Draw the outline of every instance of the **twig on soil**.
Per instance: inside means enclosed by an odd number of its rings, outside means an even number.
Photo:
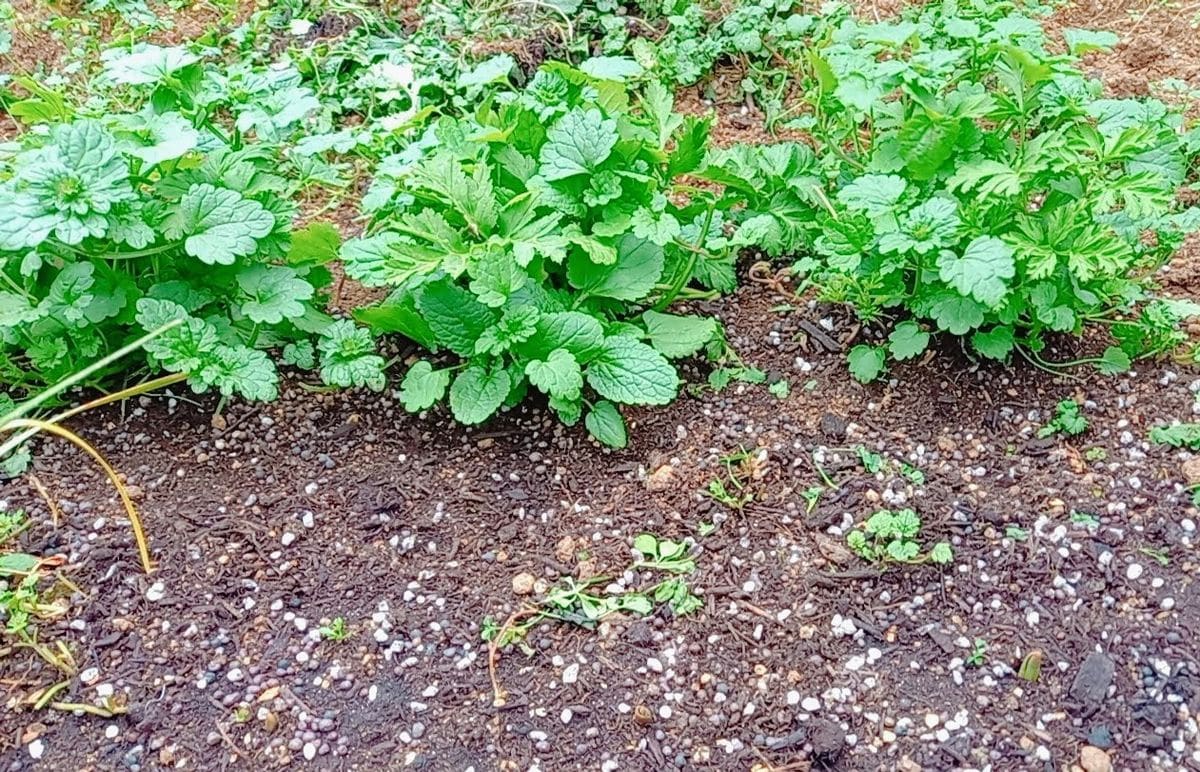
[[[538,607],[527,606],[510,615],[501,627],[488,643],[488,663],[489,675],[493,691],[493,707],[505,707],[507,700],[507,694],[500,684],[498,678],[497,669],[502,642],[517,622],[525,618],[536,615],[539,611]]]
[[[236,745],[232,739],[218,720],[215,723],[218,732],[223,740],[238,757],[246,761],[250,761],[250,758],[243,753]]]
[[[117,715],[125,714],[128,708],[121,706],[114,706],[110,708],[105,708],[85,703],[51,702],[50,707],[54,709],[66,712],[74,712],[79,711],[103,718],[111,718]]]
[[[31,472],[27,476],[32,486],[45,502],[51,514],[54,527],[58,527],[62,518],[60,509],[55,502],[37,476]]]

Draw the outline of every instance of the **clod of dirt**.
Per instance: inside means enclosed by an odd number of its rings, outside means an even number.
[[[1110,758],[1104,750],[1090,745],[1086,745],[1081,748],[1079,764],[1082,769],[1086,772],[1112,772],[1113,766]]]
[[[1183,475],[1189,486],[1200,484],[1200,456],[1189,459],[1183,462],[1182,467]]]
[[[676,477],[675,468],[669,464],[664,464],[647,475],[645,482],[646,490],[653,491],[662,491],[672,487]]]
[[[1069,693],[1072,698],[1079,703],[1089,712],[1096,710],[1101,704],[1112,681],[1115,669],[1113,659],[1101,652],[1092,652],[1083,662],[1071,685]]]
[[[811,722],[809,729],[809,743],[814,757],[826,763],[831,763],[837,759],[845,748],[845,734],[839,726],[830,720],[818,719]]]
[[[534,589],[536,579],[531,573],[523,572],[514,576],[512,580],[512,589],[515,595],[528,595],[532,593]]]

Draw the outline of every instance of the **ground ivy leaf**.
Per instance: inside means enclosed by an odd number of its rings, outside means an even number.
[[[979,330],[972,335],[972,345],[977,352],[986,357],[1002,361],[1008,357],[1015,345],[1014,337],[1012,328],[1005,326],[997,326],[987,331]]]
[[[585,364],[599,352],[604,342],[603,327],[597,319],[582,312],[569,311],[544,314],[538,319],[536,334],[530,342],[537,356],[545,356],[557,349],[562,348],[571,353],[578,362]]]
[[[434,370],[429,362],[422,360],[412,365],[407,372],[402,382],[399,396],[405,409],[414,413],[430,408],[444,397],[450,381],[451,371],[447,369]]]
[[[1105,349],[1101,358],[1096,364],[1097,369],[1105,375],[1115,375],[1129,370],[1132,366],[1132,361],[1129,355],[1119,347],[1115,346],[1111,346]]]
[[[904,360],[913,358],[924,352],[928,346],[930,338],[929,333],[921,329],[917,323],[912,321],[906,321],[897,325],[889,336],[888,349],[895,360]]]
[[[885,350],[882,346],[873,346],[860,344],[852,348],[848,355],[848,363],[850,372],[855,379],[863,383],[868,383],[878,378],[885,370],[886,355]]]
[[[547,181],[559,180],[581,174],[590,174],[610,155],[618,139],[617,121],[605,118],[601,110],[575,108],[561,117],[547,132],[547,140],[540,150],[540,173]]]
[[[593,78],[623,82],[628,79],[641,76],[644,72],[644,68],[632,58],[620,56],[597,56],[585,60],[579,65],[579,69]]]
[[[1065,28],[1061,32],[1071,54],[1077,56],[1092,52],[1102,52],[1110,50],[1120,42],[1119,36],[1111,31],[1101,31],[1073,28]]]
[[[585,419],[585,425],[591,435],[604,445],[618,449],[626,447],[628,440],[626,427],[624,419],[616,406],[611,402],[604,400],[596,403],[588,413]]]
[[[285,363],[303,370],[312,370],[316,365],[315,350],[310,340],[302,340],[286,344],[281,353],[281,360]]]
[[[242,313],[253,322],[265,324],[279,324],[284,320],[302,316],[305,312],[305,302],[313,297],[314,289],[309,282],[299,277],[295,270],[290,267],[262,265],[249,266],[238,273],[237,278],[238,286],[250,297],[241,304]]]
[[[937,262],[940,278],[964,295],[969,296],[993,308],[999,306],[1008,291],[1007,281],[1013,278],[1015,271],[1013,248],[997,237],[981,236],[971,241],[961,257],[948,250],[941,253]]]
[[[626,335],[607,338],[601,350],[589,364],[587,370],[587,382],[601,395],[616,402],[627,404],[652,405],[665,405],[675,398],[680,382],[675,370],[665,358],[651,347]]]
[[[317,347],[320,352],[321,377],[326,383],[344,388],[367,387],[375,391],[383,390],[386,382],[385,360],[376,353],[376,344],[368,330],[358,327],[351,321],[342,319],[334,322],[327,327],[322,334]]]
[[[570,400],[578,397],[582,389],[583,380],[580,366],[570,352],[562,348],[553,350],[546,360],[533,360],[526,365],[525,373],[530,383],[545,393],[560,399]]]
[[[287,263],[294,265],[324,265],[337,259],[341,245],[340,233],[334,225],[326,222],[318,221],[310,223],[305,228],[291,231],[291,244],[287,257]]]
[[[177,208],[164,224],[164,233],[171,239],[184,239],[184,248],[188,254],[208,264],[232,265],[237,258],[254,254],[259,241],[271,233],[276,223],[274,215],[256,201],[245,198],[235,191],[205,183],[192,185],[180,201]]]
[[[516,263],[510,254],[502,250],[496,249],[486,252],[470,270],[472,278],[470,289],[483,304],[492,307],[500,307],[518,290],[526,283],[528,276]]]
[[[666,314],[648,310],[642,316],[653,347],[661,353],[670,358],[678,358],[692,356],[713,339],[717,332],[717,322],[712,318]]]
[[[893,175],[868,174],[857,178],[838,191],[837,199],[850,208],[862,211],[872,217],[878,217],[892,213],[895,207],[907,188],[907,184],[903,178]]]
[[[511,379],[507,371],[501,368],[491,369],[475,364],[460,372],[449,389],[449,403],[456,420],[468,426],[481,423],[494,414],[504,402],[512,386]]]

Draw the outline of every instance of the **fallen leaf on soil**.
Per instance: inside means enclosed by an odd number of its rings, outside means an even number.
[[[1189,459],[1183,462],[1182,467],[1183,474],[1185,479],[1189,485],[1195,485],[1200,484],[1200,456]]]
[[[634,721],[641,725],[648,725],[653,722],[653,714],[647,706],[640,704],[633,711]]]
[[[257,702],[261,703],[270,701],[277,697],[280,692],[280,688],[277,685],[266,689],[261,693],[257,699]]]
[[[558,561],[563,563],[567,563],[571,562],[574,556],[575,548],[574,539],[569,536],[564,536],[558,542],[555,549],[555,556]]]
[[[815,534],[815,538],[819,552],[828,560],[836,564],[843,565],[850,563],[854,559],[854,555],[840,541],[820,532],[819,532]]]

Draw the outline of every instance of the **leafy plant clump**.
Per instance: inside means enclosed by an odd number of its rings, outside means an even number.
[[[914,510],[905,509],[897,511],[881,510],[872,515],[867,521],[849,532],[846,538],[848,547],[865,560],[874,563],[908,563],[912,564],[929,562],[942,565],[950,563],[953,559],[952,547],[946,541],[935,544],[926,554],[922,555],[919,540],[921,520]]]
[[[703,165],[708,141],[708,121],[674,114],[672,96],[655,85],[635,100],[615,70],[597,77],[558,63],[541,69],[522,91],[501,93],[483,102],[471,118],[440,118],[414,150],[384,163],[364,203],[375,220],[369,236],[347,243],[341,252],[348,274],[367,285],[394,288],[387,300],[355,315],[380,331],[401,333],[431,351],[452,354],[458,361],[422,359],[409,366],[399,394],[408,411],[422,411],[447,398],[452,414],[463,424],[477,424],[523,399],[530,388],[545,395],[552,410],[569,426],[583,419],[591,434],[606,445],[621,447],[628,437],[619,405],[664,405],[675,398],[680,382],[670,360],[690,356],[721,340],[718,325],[713,319],[664,313],[674,299],[734,288],[732,247],[725,233],[725,201],[710,191],[686,187],[680,178]]]
[[[1079,335],[1090,322],[1108,322],[1116,342],[1099,357],[1085,360],[1110,373],[1126,369],[1134,358],[1162,353],[1179,344],[1178,323],[1198,310],[1193,304],[1151,299],[1152,275],[1200,225],[1200,210],[1179,206],[1175,191],[1188,180],[1190,157],[1197,151],[1196,133],[1183,134],[1181,113],[1156,100],[1108,99],[1080,69],[1079,54],[1111,45],[1113,36],[1068,29],[1069,55],[1050,54],[1043,27],[1007,2],[960,4],[948,1],[909,9],[893,22],[863,23],[845,11],[809,18],[796,74],[807,126],[819,144],[816,152],[804,145],[734,148],[714,160],[711,177],[737,180],[750,201],[738,239],[777,254],[801,254],[794,271],[819,288],[824,299],[850,304],[864,321],[898,320],[885,344],[861,344],[850,352],[851,371],[864,382],[881,376],[890,361],[921,356],[936,332],[961,336],[974,355],[1003,361],[1016,353],[1049,367],[1041,355],[1053,334]]]
[[[1076,436],[1086,431],[1089,425],[1088,419],[1084,416],[1078,403],[1073,400],[1069,399],[1059,402],[1056,407],[1054,418],[1038,430],[1037,434],[1038,438],[1046,438],[1060,433],[1066,436]]]
[[[331,275],[325,265],[337,255],[337,230],[319,223],[292,233],[296,210],[285,179],[276,173],[280,150],[271,142],[295,124],[313,102],[285,71],[207,70],[197,56],[184,49],[143,46],[106,55],[104,82],[143,107],[133,112],[113,111],[94,118],[76,117],[65,107],[53,112],[45,93],[11,106],[12,114],[34,123],[51,122],[46,133],[26,133],[26,146],[1,161],[0,204],[6,214],[0,229],[0,380],[12,388],[31,389],[58,381],[104,353],[176,318],[184,321],[145,346],[152,366],[185,374],[194,389],[269,401],[278,393],[278,372],[268,350],[280,351],[283,362],[306,369],[318,368],[330,385],[383,387],[382,361],[366,331],[328,316],[323,310]],[[231,128],[220,123],[221,114],[233,116]]]

